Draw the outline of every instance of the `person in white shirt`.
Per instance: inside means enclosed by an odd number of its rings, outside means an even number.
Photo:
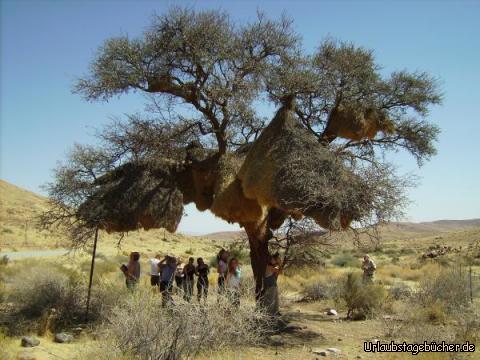
[[[160,254],[156,254],[155,257],[148,260],[151,266],[151,270],[150,274],[151,276],[150,280],[152,288],[153,287],[158,287],[160,283],[159,266],[161,257]]]
[[[234,306],[240,306],[240,294],[241,272],[241,268],[240,270],[238,259],[234,257],[229,261],[227,274],[226,276],[225,283],[227,294],[230,300]]]

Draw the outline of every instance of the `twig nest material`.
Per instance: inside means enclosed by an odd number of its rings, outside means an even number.
[[[167,166],[153,168],[143,164],[128,163],[118,168],[96,181],[97,189],[79,208],[78,213],[80,218],[87,223],[96,223],[108,232],[122,232],[134,230],[142,227],[147,229],[163,227],[172,232],[176,230],[183,213],[183,200],[182,193],[176,185],[173,171]]]
[[[359,179],[327,148],[318,143],[317,139],[304,128],[296,119],[293,111],[286,108],[281,108],[272,121],[265,129],[251,148],[238,174],[244,194],[249,199],[255,200],[262,206],[279,209],[288,214],[302,214],[312,218],[320,225],[325,228],[334,229],[346,228],[357,216],[356,203],[360,194],[358,185]]]
[[[245,197],[240,180],[238,179],[237,174],[244,160],[244,157],[235,153],[226,154],[219,160],[216,172],[216,180],[214,188],[214,196],[213,203],[210,209],[214,214],[229,222],[247,223],[256,222],[260,219],[265,218],[268,211],[266,207],[262,207],[256,200]]]
[[[364,108],[359,104],[354,105],[341,106],[332,110],[329,122],[324,134],[328,138],[340,137],[356,141],[364,139],[373,139],[379,131],[389,134],[394,131],[394,125],[384,112],[371,108]]]

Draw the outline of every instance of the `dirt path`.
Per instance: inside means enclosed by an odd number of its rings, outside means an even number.
[[[30,250],[26,251],[6,252],[0,252],[0,258],[7,256],[9,260],[15,260],[36,257],[40,257],[59,256],[67,254],[70,250],[62,249],[56,249],[54,250]]]

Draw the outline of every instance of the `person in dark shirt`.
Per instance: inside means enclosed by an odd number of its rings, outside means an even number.
[[[197,299],[200,303],[200,301],[203,296],[204,301],[206,301],[208,293],[209,282],[208,277],[209,273],[209,269],[208,265],[204,262],[203,258],[198,258],[197,260],[196,275],[198,276],[197,285]]]
[[[162,295],[162,307],[173,303],[172,294],[172,285],[174,278],[174,276],[177,265],[175,257],[170,256],[166,256],[159,264],[160,278],[160,291]]]
[[[194,277],[196,270],[194,263],[194,258],[190,256],[188,263],[184,266],[183,270],[184,278],[183,282],[184,296],[184,300],[188,301],[188,303],[191,299],[193,294],[193,291]]]

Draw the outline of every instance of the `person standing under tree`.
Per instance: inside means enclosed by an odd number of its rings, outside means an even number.
[[[264,284],[263,291],[263,300],[265,307],[267,313],[272,316],[279,316],[279,301],[277,281],[279,273],[281,272],[281,268],[282,262],[278,253],[274,254],[269,256],[268,262],[263,283]]]
[[[203,258],[198,258],[197,261],[196,273],[198,277],[197,284],[197,299],[200,303],[200,301],[203,295],[204,301],[206,301],[208,293],[209,282],[208,278],[209,272],[209,268],[207,264],[205,264]]]
[[[188,263],[184,266],[183,270],[184,278],[183,282],[184,294],[184,300],[190,302],[191,298],[192,298],[193,292],[194,276],[196,271],[194,263],[194,258],[190,256]]]
[[[167,306],[165,305],[170,304],[173,302],[172,295],[172,286],[176,269],[176,258],[167,255],[159,264],[160,270],[160,291],[162,295],[162,306]]]
[[[225,291],[225,278],[227,274],[228,266],[227,261],[228,263],[228,253],[225,249],[221,249],[218,255],[217,256],[217,262],[218,284],[218,293],[222,295]]]
[[[129,261],[127,265],[121,265],[121,269],[125,276],[126,280],[126,285],[128,289],[133,289],[137,286],[140,276],[140,265],[139,261],[140,255],[138,252],[131,252],[130,254]]]
[[[155,292],[157,290],[156,287],[158,287],[160,283],[159,267],[160,259],[161,258],[160,254],[156,254],[155,257],[152,258],[148,260],[149,264],[151,265],[150,282],[151,285]]]
[[[230,259],[228,266],[228,269],[225,281],[227,295],[233,305],[238,307],[240,304],[240,294],[241,272],[241,268],[240,270],[238,259],[234,257],[234,258]]]
[[[363,281],[366,283],[372,283],[374,279],[374,274],[376,270],[376,266],[372,259],[370,259],[369,255],[365,253],[362,264],[363,276]]]
[[[182,291],[183,287],[184,276],[183,269],[184,268],[183,261],[180,259],[178,259],[175,275],[176,291],[176,293],[178,293]]]

